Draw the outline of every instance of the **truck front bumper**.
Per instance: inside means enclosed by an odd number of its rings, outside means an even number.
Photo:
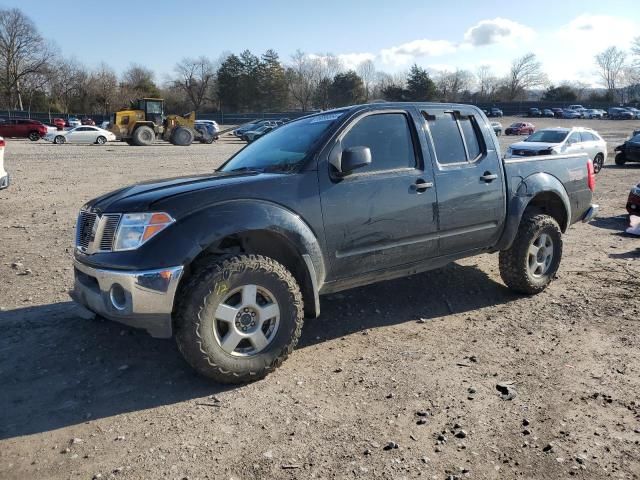
[[[172,336],[172,321],[171,316],[177,287],[183,272],[182,266],[146,271],[124,271],[100,269],[88,266],[74,259],[74,289],[69,293],[73,300],[94,313],[111,320],[137,328],[145,329],[151,336],[159,338],[168,338]]]

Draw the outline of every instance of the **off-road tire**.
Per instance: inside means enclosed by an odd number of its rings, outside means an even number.
[[[171,139],[170,140],[173,145],[180,146],[188,146],[192,144],[195,136],[192,130],[188,128],[180,126],[175,128],[171,135]]]
[[[626,159],[624,153],[617,153],[615,157],[615,164],[619,166],[624,166],[626,162]]]
[[[604,158],[603,154],[599,153],[594,157],[593,161],[594,171],[595,174],[599,173],[604,165]]]
[[[283,266],[271,258],[258,255],[238,255],[225,257],[217,257],[205,264],[201,264],[181,288],[175,314],[176,339],[179,350],[188,363],[201,374],[221,383],[242,383],[260,379],[280,366],[293,350],[299,339],[303,323],[303,302],[299,287],[291,273]],[[279,327],[271,343],[262,351],[249,357],[232,356],[223,350],[214,335],[214,313],[227,292],[250,282],[269,289],[275,296],[280,308]]]
[[[501,278],[510,289],[517,292],[527,294],[536,294],[541,292],[545,289],[555,276],[560,264],[562,253],[562,235],[561,230],[556,220],[546,214],[527,215],[521,221],[515,240],[510,248],[499,252],[499,267]],[[530,274],[528,267],[529,249],[531,245],[543,232],[550,235],[553,242],[553,256],[548,271],[540,277],[535,277]]]
[[[155,139],[155,132],[149,127],[144,125],[137,128],[133,133],[132,137],[132,141],[133,145],[140,146],[150,146]]]

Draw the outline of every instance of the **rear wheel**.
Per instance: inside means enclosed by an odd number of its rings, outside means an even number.
[[[194,139],[194,133],[188,128],[179,126],[175,128],[171,135],[170,141],[173,145],[182,146],[188,146],[192,144]]]
[[[133,144],[137,146],[148,146],[152,144],[155,139],[155,132],[148,126],[142,126],[139,127],[133,132],[132,139]]]
[[[28,138],[32,141],[37,141],[41,138],[39,133],[34,131],[35,132],[30,132]]]
[[[520,293],[531,294],[536,294],[544,290],[553,279],[559,267],[562,254],[562,239],[560,227],[553,217],[542,214],[536,215],[526,215],[522,220],[512,246],[508,250],[504,250],[499,253],[499,266],[502,279],[509,288]]]
[[[616,165],[621,166],[625,165],[626,161],[626,159],[624,153],[620,152],[615,157],[615,161]]]
[[[54,143],[57,144],[64,144],[66,141],[65,137],[61,135],[59,135],[54,138]]]
[[[96,143],[99,145],[104,145],[107,141],[107,140],[104,136],[100,136],[96,139]]]
[[[602,168],[604,164],[604,158],[603,154],[599,153],[594,157],[593,163],[594,169],[594,173],[599,173],[599,172]]]
[[[279,263],[267,257],[251,255],[240,255],[225,258],[214,259],[195,272],[181,290],[184,296],[180,299],[176,312],[176,338],[179,349],[188,363],[203,375],[223,383],[239,383],[255,380],[263,377],[282,364],[298,342],[303,322],[303,304],[299,287],[290,272]]]

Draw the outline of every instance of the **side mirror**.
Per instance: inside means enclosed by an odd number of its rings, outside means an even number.
[[[369,147],[361,146],[356,146],[347,149],[336,155],[333,155],[331,159],[331,163],[341,175],[347,175],[353,171],[371,164],[372,160],[371,152]]]

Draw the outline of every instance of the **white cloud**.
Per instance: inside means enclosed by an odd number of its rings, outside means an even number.
[[[429,56],[438,56],[455,53],[457,46],[453,43],[447,40],[439,40],[419,39],[396,46],[381,50],[379,54],[382,63],[398,66],[409,64],[417,58]]]
[[[464,36],[465,42],[474,46],[483,46],[498,43],[518,41],[530,41],[535,35],[534,30],[529,27],[508,19],[498,17],[488,20],[482,20],[467,30]]]
[[[346,69],[351,69],[356,70],[358,66],[364,61],[368,60],[372,60],[372,61],[376,59],[376,55],[372,53],[349,53],[345,54],[339,54],[338,57]]]

